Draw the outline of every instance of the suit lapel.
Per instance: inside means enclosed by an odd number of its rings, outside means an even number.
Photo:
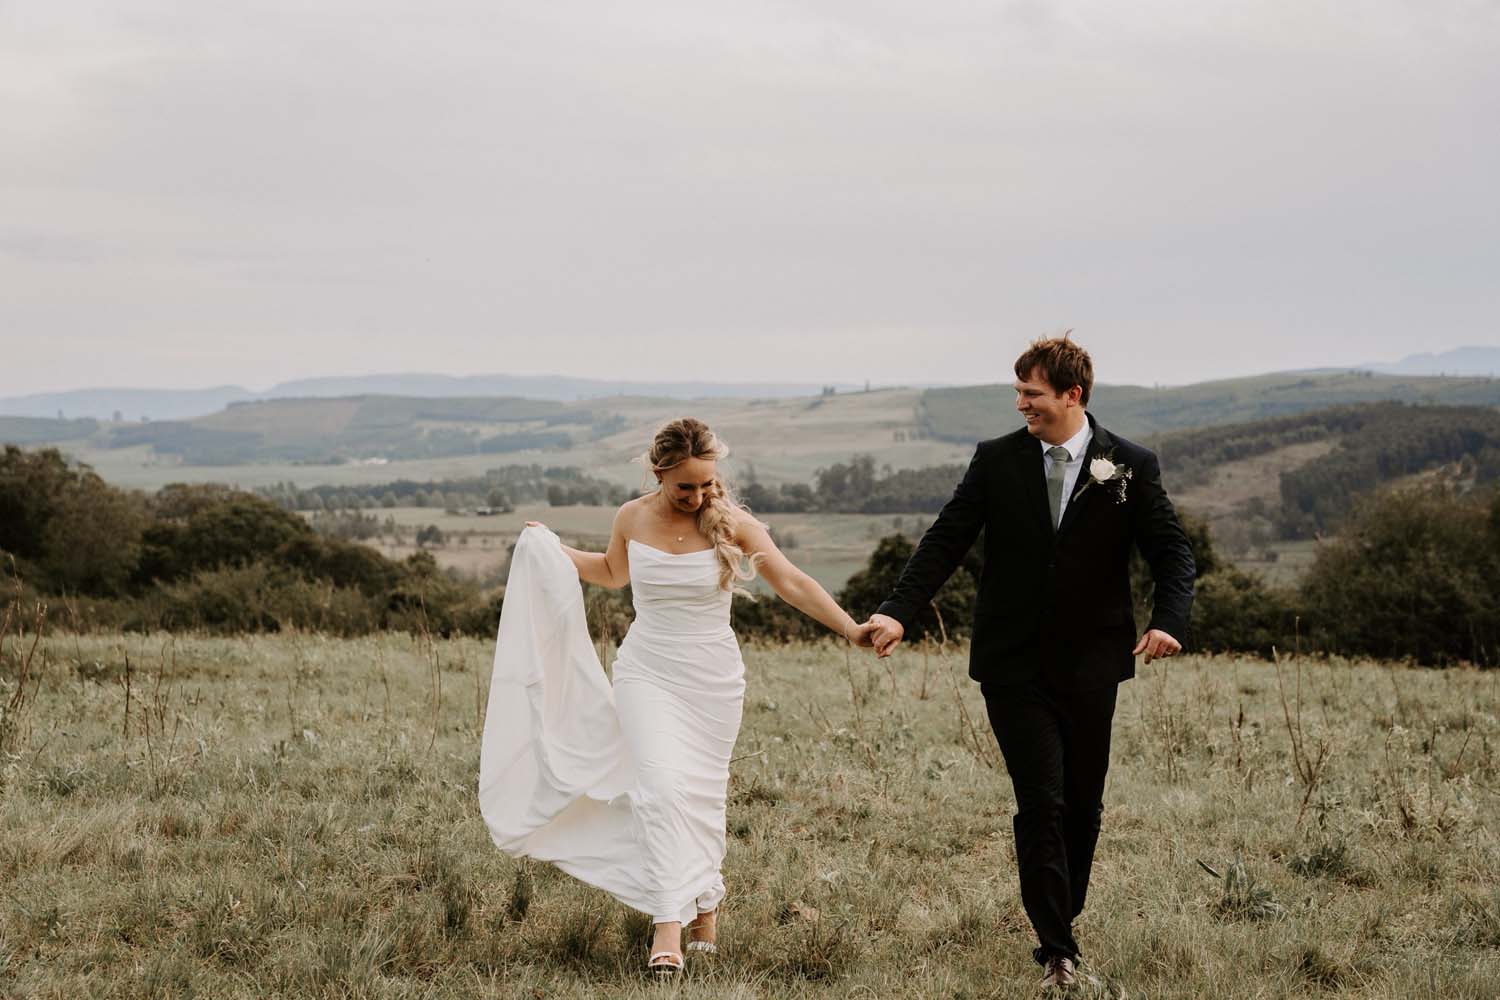
[[[1049,538],[1054,534],[1046,491],[1044,459],[1040,445],[1029,434],[1020,440],[1016,453],[1016,463],[1018,474],[1027,495],[1027,502],[1044,537]]]
[[[1099,492],[1104,488],[1096,484],[1084,492],[1090,480],[1089,464],[1096,458],[1101,457],[1114,446],[1109,434],[1088,416],[1092,429],[1092,435],[1085,456],[1058,529],[1059,534],[1066,530],[1075,519],[1081,506],[1088,501],[1090,494]]]

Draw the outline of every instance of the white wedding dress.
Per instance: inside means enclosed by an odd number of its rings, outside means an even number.
[[[479,784],[480,807],[493,839],[508,854],[546,861],[660,922],[691,921],[696,913],[716,909],[725,892],[720,868],[725,852],[725,804],[730,760],[741,720],[745,675],[738,645],[729,623],[731,594],[718,586],[718,561],[713,549],[674,555],[631,540],[628,550],[635,619],[617,653],[611,687],[589,638],[577,571],[550,529],[527,528],[516,544],[502,610],[482,745]]]

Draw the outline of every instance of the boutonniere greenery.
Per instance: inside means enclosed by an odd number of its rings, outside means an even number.
[[[1089,479],[1079,494],[1095,484],[1111,488],[1115,495],[1115,503],[1120,504],[1126,503],[1128,482],[1133,476],[1132,470],[1122,464],[1116,464],[1113,459],[1114,451],[1091,460],[1088,467]]]

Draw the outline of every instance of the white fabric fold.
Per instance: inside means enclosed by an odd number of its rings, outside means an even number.
[[[729,760],[740,724],[744,668],[728,620],[728,593],[717,594],[717,563],[711,552],[674,555],[633,543],[630,549],[632,583],[639,617],[619,649],[612,688],[589,638],[579,577],[553,532],[529,527],[517,541],[503,604],[481,749],[479,791],[481,813],[496,844],[509,854],[548,862],[660,921],[691,920],[696,912],[715,908],[723,894],[724,812]],[[651,629],[652,609],[674,611],[670,629]]]

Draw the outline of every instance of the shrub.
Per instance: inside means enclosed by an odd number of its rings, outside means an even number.
[[[249,565],[202,571],[187,581],[163,587],[159,608],[151,625],[168,630],[192,629],[223,633],[274,632],[290,627],[346,636],[366,634],[383,626],[380,603],[355,589],[308,581],[285,569],[258,562]]]
[[[138,586],[183,579],[200,570],[247,565],[270,558],[285,542],[314,533],[299,516],[285,511],[272,502],[252,495],[226,491],[215,496],[213,487],[197,491],[179,489],[158,508],[160,518],[145,531],[141,556],[134,575]]]
[[[981,557],[983,538],[982,533],[962,563],[938,592],[932,603],[937,607],[923,608],[905,637],[910,642],[925,635],[938,636],[938,614],[948,637],[965,637],[970,633],[977,589],[975,582]],[[902,570],[915,549],[914,543],[904,535],[894,534],[881,539],[865,568],[852,575],[839,597],[840,603],[858,622],[873,613],[891,593]]]
[[[14,557],[19,567],[43,590],[111,594],[125,590],[138,558],[145,516],[139,496],[110,487],[86,465],[70,466],[55,448],[30,453],[8,445],[0,455],[0,549]]]
[[[274,551],[275,561],[300,572],[306,579],[326,581],[340,587],[352,587],[368,595],[380,595],[396,585],[402,575],[399,566],[369,547],[328,537],[307,533],[289,539]]]
[[[1399,491],[1371,499],[1357,506],[1340,538],[1320,548],[1301,590],[1311,631],[1321,648],[1383,658],[1410,658],[1423,664],[1444,664],[1464,660],[1494,665],[1500,658],[1500,515],[1444,489]]]
[[[1271,588],[1260,577],[1228,567],[1198,579],[1192,613],[1192,643],[1194,648],[1208,652],[1250,652],[1269,657],[1273,647],[1290,648],[1289,639],[1295,635],[1295,616],[1292,593]]]

